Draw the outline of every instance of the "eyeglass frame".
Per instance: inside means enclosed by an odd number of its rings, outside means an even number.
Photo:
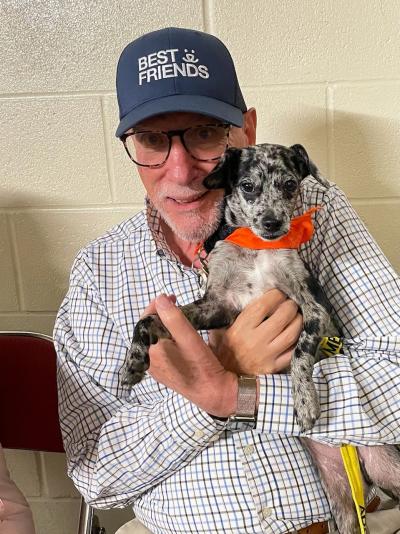
[[[232,125],[227,123],[209,123],[196,125],[183,129],[177,129],[165,131],[161,130],[149,130],[141,129],[123,133],[120,137],[129,158],[138,166],[150,168],[158,168],[165,164],[168,159],[171,150],[173,137],[178,136],[185,150],[191,157],[197,161],[208,162],[216,161],[222,158],[225,151],[229,145],[229,133]],[[225,148],[221,155],[210,159],[203,159],[197,158],[188,150],[183,137],[186,131],[202,126],[204,127],[211,126],[222,127],[227,131],[227,135]],[[130,153],[126,143],[127,138],[138,133],[161,133],[166,135],[169,142],[169,147],[165,158],[162,163],[150,165],[142,164],[134,160]]]

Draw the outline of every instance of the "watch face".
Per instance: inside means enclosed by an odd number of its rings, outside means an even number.
[[[250,422],[255,421],[256,409],[256,396],[257,390],[256,377],[239,376],[238,383],[238,396],[237,411],[234,417],[238,420],[246,420]]]

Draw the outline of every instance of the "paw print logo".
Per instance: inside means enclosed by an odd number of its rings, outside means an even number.
[[[193,50],[190,51],[190,54],[188,49],[185,49],[184,52],[185,52],[185,56],[181,59],[185,62],[188,63],[196,63],[200,60],[197,58],[195,58],[195,51]]]

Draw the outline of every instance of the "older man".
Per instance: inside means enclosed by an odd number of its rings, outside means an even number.
[[[204,285],[196,253],[199,244],[213,232],[220,221],[223,190],[207,191],[202,183],[229,145],[240,147],[255,143],[256,111],[245,106],[231,56],[225,46],[213,36],[191,30],[169,28],[142,36],[125,48],[118,63],[117,82],[120,122],[117,133],[138,170],[147,193],[145,209],[81,250],[73,266],[70,287],[57,318],[55,338],[59,356],[60,413],[71,478],[88,502],[98,507],[133,506],[136,515],[153,533],[321,533],[332,531],[331,516],[327,499],[309,456],[298,438],[301,434],[293,411],[290,376],[279,372],[286,368],[303,324],[296,305],[275,289],[249,305],[230,328],[211,344],[188,324],[174,303],[187,304],[203,293]],[[336,321],[347,339],[346,353],[316,366],[314,379],[321,403],[321,416],[308,436],[336,446],[343,442],[374,445],[400,442],[399,405],[399,343],[394,334],[399,323],[398,279],[342,193],[334,184],[327,190],[310,177],[304,181],[296,210],[298,214],[318,204],[324,206],[315,217],[315,237],[298,251],[326,291]],[[130,391],[121,382],[135,324],[143,313],[156,310],[174,338],[151,347],[149,374]]]

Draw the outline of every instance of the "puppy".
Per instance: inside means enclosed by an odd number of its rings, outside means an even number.
[[[205,178],[204,185],[210,189],[225,188],[224,217],[217,231],[206,241],[204,247],[209,254],[208,265],[209,274],[204,297],[180,309],[197,330],[210,330],[229,326],[248,303],[269,289],[278,288],[298,304],[303,316],[303,329],[293,354],[291,366],[293,402],[298,423],[303,432],[312,428],[320,413],[319,401],[312,378],[313,367],[317,357],[319,343],[322,337],[339,335],[330,318],[323,292],[300,258],[296,248],[260,249],[240,247],[226,239],[238,227],[250,228],[257,240],[272,242],[288,236],[301,181],[311,173],[322,185],[327,185],[301,145],[295,145],[289,148],[278,145],[264,144],[241,149],[230,148],[212,173]],[[309,450],[319,471],[340,534],[355,534],[360,531],[339,449],[302,438],[305,445]],[[372,481],[398,499],[400,495],[400,453],[394,446],[359,447],[365,476],[365,493]],[[127,365],[125,382],[131,384],[139,382],[149,365],[148,349],[150,345],[170,335],[156,315],[150,315],[139,321],[135,327],[134,338]],[[332,478],[332,467],[336,474]]]

